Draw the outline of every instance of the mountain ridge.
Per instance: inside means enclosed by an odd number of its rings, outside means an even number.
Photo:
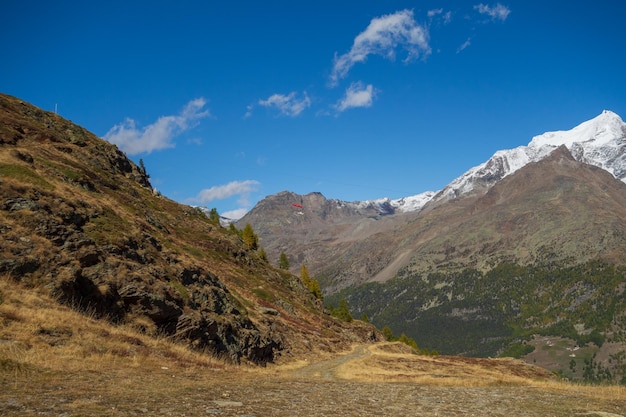
[[[551,153],[561,147],[566,148],[571,159],[603,169],[610,167],[613,176],[618,175],[626,166],[626,125],[618,115],[609,111],[603,111],[600,115],[569,130],[550,132],[534,137],[528,146],[521,146],[512,150],[498,151],[486,162],[471,169],[437,193],[421,194],[413,202],[420,200],[420,204],[413,204],[411,210],[404,210],[399,200],[380,199],[361,202],[347,202],[331,199],[323,203],[311,201],[313,208],[323,204],[335,206],[334,218],[327,213],[320,217],[316,211],[305,205],[304,216],[292,220],[290,210],[276,211],[264,216],[265,202],[275,199],[277,195],[266,197],[237,223],[242,225],[248,222],[259,232],[260,240],[273,259],[282,252],[291,255],[296,264],[306,263],[314,273],[319,275],[327,293],[331,293],[345,286],[370,281],[384,281],[393,277],[399,269],[407,265],[415,246],[415,239],[401,230],[419,223],[420,216],[430,216],[430,212],[439,206],[488,193],[491,187],[529,164],[548,158]],[[293,221],[299,225],[298,230],[280,219]],[[291,194],[291,200],[302,201],[302,196]],[[379,240],[377,244],[368,241],[374,236]],[[389,248],[395,248],[396,253],[392,254]],[[273,224],[272,228],[266,228],[269,223]],[[358,252],[368,253],[361,257]],[[425,235],[421,235],[418,240],[423,240]]]
[[[501,179],[513,173],[528,163],[537,161],[546,157],[555,149],[563,145],[568,148],[576,160],[600,167],[610,172],[617,178],[624,181],[626,172],[626,125],[616,113],[604,109],[601,114],[590,120],[584,122],[569,130],[549,132],[533,137],[528,145],[506,150],[499,150],[485,162],[468,170],[445,187],[433,197],[433,202],[455,198],[461,195],[476,192],[484,191]]]
[[[515,148],[497,151],[485,162],[469,169],[460,176],[454,179],[439,191],[425,191],[418,194],[392,199],[385,197],[360,201],[347,201],[336,198],[328,198],[341,206],[356,209],[365,209],[370,208],[378,210],[380,215],[388,215],[421,211],[425,206],[435,204],[475,192],[483,192],[498,181],[529,163],[534,162],[546,157],[559,146],[564,145],[568,148],[576,160],[597,166],[610,172],[618,179],[626,182],[626,124],[619,115],[609,110],[604,110],[599,115],[568,130],[550,131],[533,137],[529,143]],[[236,222],[242,219],[229,220]],[[286,190],[279,193],[290,191]]]

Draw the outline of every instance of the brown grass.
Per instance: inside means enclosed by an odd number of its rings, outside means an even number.
[[[339,356],[328,353],[297,358],[292,362],[260,368],[230,365],[218,359],[163,339],[153,338],[125,326],[112,326],[57,304],[46,295],[44,289],[28,289],[4,276],[0,285],[0,416],[62,415],[73,416],[203,416],[215,414],[223,416],[328,416],[446,415],[450,416],[485,415],[566,416],[600,411],[621,416],[626,408],[626,388],[613,386],[594,387],[566,384],[521,361],[417,356],[400,343],[385,343],[367,346],[357,345],[353,351]]]

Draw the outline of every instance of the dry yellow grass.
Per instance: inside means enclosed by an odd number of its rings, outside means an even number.
[[[0,280],[0,289],[3,301],[0,306],[0,360],[19,364],[25,369],[31,369],[75,372],[101,370],[115,367],[116,365],[137,367],[164,361],[169,363],[173,361],[186,366],[215,367],[223,368],[226,364],[208,355],[190,350],[183,346],[163,339],[155,338],[140,333],[131,328],[120,326],[113,326],[101,320],[97,320],[54,302],[41,289],[26,289],[3,276]]]
[[[474,388],[496,386],[523,386],[560,392],[573,392],[599,399],[626,401],[626,386],[606,385],[596,386],[571,383],[561,380],[547,371],[530,365],[520,360],[508,358],[485,359],[442,356],[425,356],[412,354],[406,346],[396,342],[378,344],[369,347],[369,355],[340,365],[336,372],[337,376],[343,379],[369,383],[384,382],[407,382],[421,385]]]
[[[114,326],[88,317],[54,302],[41,290],[26,288],[4,277],[0,282],[0,416],[66,415],[71,416],[203,416],[213,414],[224,416],[382,416],[401,415],[494,416],[501,415],[552,416],[588,415],[623,416],[626,409],[626,388],[613,386],[593,387],[568,384],[547,376],[535,368],[514,360],[478,360],[470,358],[416,356],[400,344],[355,345],[353,351],[338,356],[325,353],[266,368],[235,366],[164,339],[153,338],[123,326]]]

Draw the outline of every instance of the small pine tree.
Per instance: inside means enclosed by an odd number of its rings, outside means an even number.
[[[210,211],[209,215],[209,219],[213,222],[217,224],[219,224],[220,218],[219,214],[216,208],[212,208]]]
[[[309,288],[310,281],[310,277],[308,271],[308,270],[305,265],[306,264],[302,264],[301,269],[300,278],[303,283],[305,286],[305,287]]]
[[[316,279],[311,279],[308,287],[310,291],[317,299],[322,300],[323,300],[323,296],[319,283]]]
[[[398,340],[399,341],[409,346],[415,350],[415,351],[419,351],[418,345],[417,344],[415,340],[409,337],[404,333],[402,333]]]
[[[247,223],[243,230],[242,234],[242,238],[244,243],[249,249],[256,250],[258,246],[258,238],[254,231],[252,227],[249,223]]]
[[[316,279],[311,279],[309,275],[308,270],[304,264],[302,264],[300,278],[304,285],[310,292],[313,296],[322,301],[323,297],[319,283]]]
[[[259,246],[259,250],[258,251],[259,257],[263,260],[267,262],[268,260],[267,255],[264,249],[264,248]]]
[[[353,318],[350,312],[346,301],[344,297],[339,301],[339,305],[336,311],[337,311],[337,317],[347,322],[352,322]]]
[[[150,176],[147,172],[143,159],[139,159],[139,170],[141,174],[147,178],[150,178]]]
[[[281,269],[288,270],[290,266],[290,263],[288,258],[286,254],[285,253],[281,253],[279,258],[278,267]]]
[[[395,338],[391,329],[387,326],[386,326],[381,330],[383,334],[383,335],[387,341],[393,341]]]

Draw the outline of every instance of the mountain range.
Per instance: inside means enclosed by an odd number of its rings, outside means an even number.
[[[626,125],[618,114],[605,109],[600,115],[577,126],[570,130],[549,132],[534,137],[528,145],[506,150],[499,150],[487,161],[470,169],[439,191],[426,191],[418,194],[397,199],[382,198],[357,202],[339,202],[343,205],[359,208],[371,207],[376,208],[383,214],[405,213],[419,211],[427,204],[449,199],[476,192],[484,191],[506,176],[510,175],[528,163],[538,161],[546,157],[554,150],[560,146],[568,148],[576,160],[605,169],[622,181],[626,181]]]
[[[400,236],[405,234],[406,224],[418,222],[420,211],[425,215],[443,203],[485,194],[496,184],[525,166],[546,158],[559,147],[565,147],[573,159],[579,162],[601,168],[623,182],[626,178],[626,125],[617,114],[605,110],[598,116],[567,131],[548,132],[533,138],[527,146],[521,146],[514,149],[497,151],[489,160],[469,170],[439,191],[429,191],[395,200],[384,198],[359,202],[348,202],[336,199],[327,199],[319,193],[312,193],[304,196],[285,191],[265,198],[236,223],[241,226],[250,223],[259,234],[261,241],[268,253],[275,258],[283,252],[293,258],[295,268],[302,263],[312,266],[312,270],[323,278],[326,293],[330,293],[347,285],[373,280],[378,281],[392,278],[400,268],[408,264],[416,242],[409,237],[388,246],[389,235]],[[383,241],[368,249],[373,236]],[[352,252],[362,252],[366,257],[352,256]],[[291,204],[303,206],[300,210]]]
[[[394,332],[401,332],[443,353],[493,356],[517,347],[532,357],[526,349],[536,335],[560,337],[589,344],[592,333],[596,339],[597,354],[605,356],[596,369],[611,369],[612,375],[626,375],[613,359],[625,351],[626,302],[624,298],[626,253],[626,186],[624,182],[626,146],[626,127],[620,116],[606,110],[597,117],[566,131],[550,132],[534,137],[527,146],[497,152],[488,161],[471,169],[438,192],[424,193],[398,200],[381,199],[359,203],[328,199],[318,193],[299,195],[286,191],[265,198],[237,223],[252,225],[271,260],[286,253],[294,270],[304,263],[319,281],[329,305],[345,298],[355,314],[366,314],[376,326],[390,326]],[[557,369],[573,374],[561,363]]]

